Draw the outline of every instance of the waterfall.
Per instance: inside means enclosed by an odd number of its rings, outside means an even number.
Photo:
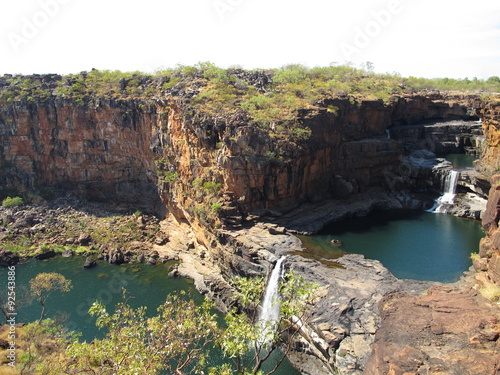
[[[386,134],[388,139],[391,139],[391,134],[390,129],[386,129]]]
[[[259,323],[262,328],[262,333],[259,342],[262,344],[269,342],[273,334],[280,316],[279,285],[280,279],[283,275],[282,265],[285,258],[283,255],[277,262],[272,272],[268,281],[262,304],[261,312],[259,318]]]
[[[453,205],[454,201],[457,183],[460,176],[460,172],[455,170],[450,170],[445,178],[444,189],[443,188],[444,194],[437,200],[437,207],[434,212],[442,213],[446,211],[447,206]]]

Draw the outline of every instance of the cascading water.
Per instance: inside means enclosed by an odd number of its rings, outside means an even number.
[[[262,333],[259,342],[262,344],[269,342],[273,334],[280,316],[279,284],[280,279],[283,275],[283,261],[287,258],[283,255],[277,262],[270,276],[266,289],[259,318],[259,323],[262,328]]]
[[[437,203],[437,207],[434,212],[441,213],[445,212],[447,207],[454,204],[454,199],[456,195],[456,187],[460,176],[460,172],[455,170],[450,170],[447,175],[445,179],[444,190],[444,194],[438,199]]]

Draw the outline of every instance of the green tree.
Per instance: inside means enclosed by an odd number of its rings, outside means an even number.
[[[199,373],[210,353],[209,348],[219,334],[216,316],[212,308],[214,304],[206,300],[198,307],[193,300],[186,300],[183,292],[181,296],[170,295],[165,302],[158,310],[158,314],[150,319],[146,315],[146,308],[133,309],[126,301],[117,305],[114,313],[110,314],[101,302],[94,303],[89,312],[93,316],[97,317],[97,326],[109,330],[103,340],[94,340],[90,343],[74,343],[67,348],[65,361],[61,361],[57,369],[53,369],[54,374],[65,373],[73,373],[78,370],[84,373],[103,374],[120,374],[124,375],[141,374],[146,375],[164,373],[179,375]]]
[[[41,304],[42,308],[41,314],[38,322],[42,321],[45,315],[45,310],[46,308],[45,303],[47,299],[52,292],[57,290],[62,292],[66,292],[72,289],[71,281],[66,279],[63,275],[57,273],[51,272],[53,273],[40,273],[34,278],[30,280],[30,290],[32,295],[37,298],[38,302]]]
[[[90,343],[67,340],[65,346],[43,357],[35,349],[30,354],[30,368],[47,375],[82,373],[96,374],[147,375],[164,373],[182,375],[203,373],[208,367],[207,360],[215,344],[230,361],[209,369],[210,375],[258,375],[274,373],[288,353],[306,317],[306,310],[314,297],[316,285],[308,282],[291,270],[280,285],[281,300],[281,315],[278,322],[264,324],[258,320],[257,312],[265,287],[263,278],[236,278],[234,282],[239,307],[226,314],[226,328],[220,328],[217,317],[213,310],[213,303],[208,300],[197,306],[194,301],[186,298],[186,294],[169,295],[154,317],[148,317],[144,306],[134,310],[126,299],[115,307],[114,313],[110,314],[102,303],[96,301],[88,312],[97,318],[97,326],[108,330],[104,339],[95,339]],[[284,349],[268,371],[264,372],[263,364],[271,359],[279,346]],[[265,342],[261,334],[271,326],[273,330]]]
[[[251,375],[264,374],[262,369],[265,362],[269,360],[279,347],[283,348],[282,353],[275,362],[271,370],[264,373],[273,374],[281,364],[292,347],[293,343],[306,319],[307,306],[314,301],[315,296],[316,284],[305,281],[303,277],[291,270],[285,276],[280,285],[281,300],[280,305],[280,316],[277,322],[260,322],[257,315],[257,308],[264,292],[265,287],[263,278],[246,279],[237,277],[234,282],[237,291],[236,295],[241,305],[240,309],[233,308],[225,317],[227,327],[217,342],[226,357],[231,358],[239,375]],[[211,375],[225,375],[228,368],[226,364],[218,368],[211,368]]]

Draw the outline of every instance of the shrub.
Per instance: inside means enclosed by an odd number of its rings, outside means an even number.
[[[20,197],[16,196],[17,197],[9,197],[5,198],[2,202],[2,205],[5,207],[12,207],[19,206],[24,204],[24,200]]]
[[[203,185],[203,190],[208,193],[215,194],[218,192],[221,186],[221,184],[220,183],[210,182],[205,182]]]
[[[211,205],[211,209],[213,213],[217,214],[222,206],[222,204],[218,203],[214,203]]]

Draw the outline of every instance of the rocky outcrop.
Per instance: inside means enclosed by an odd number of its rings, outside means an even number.
[[[485,141],[485,146],[481,154],[481,159],[476,167],[479,171],[489,178],[499,170],[500,166],[500,102],[499,98],[492,97],[481,105],[477,105],[476,110],[482,119],[482,124]]]
[[[12,252],[8,250],[2,249],[0,249],[0,266],[3,267],[13,266],[19,263],[20,259],[19,255],[15,254]]]
[[[431,190],[442,193],[446,187],[447,176],[454,167],[451,162],[436,157],[436,153],[443,156],[448,153],[460,153],[479,154],[483,148],[484,138],[482,134],[481,123],[477,121],[452,120],[410,125],[403,125],[392,127],[390,131],[391,137],[403,143],[407,151],[402,166],[401,175],[407,176],[406,185],[420,191]],[[457,216],[479,220],[485,208],[489,183],[484,175],[471,168],[461,169],[456,189],[457,194],[454,204],[445,207],[443,212]]]
[[[371,347],[376,333],[380,326],[380,316],[377,306],[384,295],[398,291],[418,295],[429,287],[431,283],[397,279],[377,261],[369,260],[360,255],[346,255],[338,260],[339,266],[329,268],[322,265],[317,261],[304,259],[300,256],[295,255],[289,257],[286,262],[288,266],[292,267],[308,280],[319,283],[321,287],[320,292],[321,299],[314,305],[310,322],[311,328],[317,334],[316,349],[322,353],[323,360],[340,374],[361,374],[371,354]],[[301,368],[312,368],[301,355],[297,355],[297,363],[302,363]],[[332,373],[327,371],[320,372],[304,370],[306,374],[327,374]],[[320,347],[324,342],[324,349]]]
[[[98,199],[113,198],[147,204],[153,208],[158,197],[154,172],[154,158],[151,151],[153,125],[157,123],[156,107],[150,108],[138,100],[120,101],[97,99],[86,106],[76,105],[71,101],[62,98],[39,103],[27,103],[19,102],[0,108],[0,141],[3,146],[0,152],[1,183],[3,187],[17,188],[22,191],[27,189],[34,190],[42,186],[58,186],[80,191],[88,197]]]
[[[424,123],[416,125],[394,126],[390,128],[390,134],[392,138],[408,145],[412,145],[416,149],[425,149],[439,155],[451,153],[474,153],[479,152],[484,138],[481,127],[481,123],[474,121],[463,121],[456,120],[452,121]]]
[[[500,215],[500,177],[497,173],[500,163],[499,145],[500,143],[500,101],[493,99],[482,107],[477,109],[483,120],[483,130],[486,141],[486,145],[482,153],[482,156],[476,167],[485,177],[490,182],[491,188],[489,191],[486,209],[482,218],[482,223],[486,236],[481,241],[479,255],[480,258],[474,262],[476,269],[480,273],[477,278],[481,287],[487,287],[491,284],[496,285],[500,285],[500,233],[499,225]]]
[[[485,231],[486,237],[481,240],[479,256],[486,261],[484,265],[477,271],[486,271],[487,278],[497,285],[500,285],[500,231],[499,227],[500,211],[500,175],[493,176],[491,181],[492,185],[490,192],[486,209],[482,220],[482,224]]]
[[[432,287],[424,296],[410,296],[397,293],[386,296],[380,302],[382,321],[381,328],[377,331],[373,348],[373,353],[365,368],[365,374],[376,375],[428,374],[433,373],[483,375],[499,373],[500,369],[500,358],[499,339],[500,335],[499,308],[481,296],[474,289],[461,289],[449,285]]]

